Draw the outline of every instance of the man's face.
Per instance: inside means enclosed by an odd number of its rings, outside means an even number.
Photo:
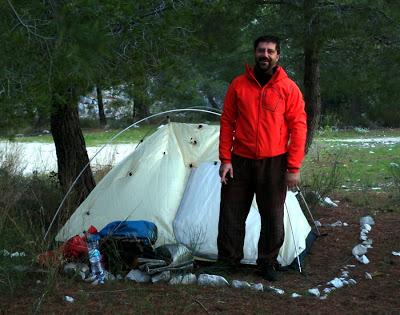
[[[256,48],[255,51],[255,60],[256,64],[259,68],[260,69],[265,72],[271,72],[278,62],[279,58],[280,55],[278,53],[276,49],[276,44],[271,42],[260,42]]]

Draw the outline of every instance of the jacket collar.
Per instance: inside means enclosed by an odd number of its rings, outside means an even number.
[[[267,85],[270,85],[275,83],[287,77],[288,77],[286,73],[282,67],[281,66],[277,66],[277,69],[271,78]],[[257,80],[256,79],[254,72],[254,67],[255,66],[251,67],[247,64],[245,66],[246,70],[246,74],[249,79],[249,80],[253,80],[259,84]]]

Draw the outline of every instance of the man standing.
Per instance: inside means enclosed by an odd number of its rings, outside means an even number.
[[[218,241],[219,261],[233,265],[238,265],[243,257],[243,250],[245,231],[245,223],[255,193],[261,219],[261,228],[257,264],[266,280],[277,281],[277,274],[275,270],[276,259],[284,240],[284,227],[283,223],[284,205],[287,189],[298,185],[300,178],[300,169],[303,158],[306,138],[306,117],[302,95],[298,87],[278,64],[280,53],[280,42],[276,36],[260,36],[254,43],[255,66],[251,68],[246,65],[246,73],[235,78],[229,87],[225,99],[221,120],[219,152],[221,162],[220,175],[222,183]]]

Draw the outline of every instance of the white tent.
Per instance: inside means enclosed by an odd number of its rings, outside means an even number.
[[[80,234],[91,225],[100,230],[108,223],[118,220],[147,220],[156,224],[158,229],[157,245],[179,242],[187,245],[193,249],[196,255],[211,258],[217,258],[217,241],[220,191],[218,151],[219,126],[170,123],[160,128],[136,148],[137,149],[117,165],[104,177],[57,234],[56,240],[64,241],[75,235]],[[305,240],[311,229],[301,210],[296,198],[293,193],[288,192],[285,205],[285,239],[278,258],[281,264],[285,266],[291,263],[295,257],[305,249]],[[257,247],[260,229],[260,220],[255,200],[246,222],[246,233],[244,249],[244,262],[254,263],[257,257]]]

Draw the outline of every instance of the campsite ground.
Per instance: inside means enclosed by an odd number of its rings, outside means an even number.
[[[235,273],[219,272],[231,280],[236,279],[258,282],[285,290],[285,295],[278,295],[271,292],[257,292],[245,289],[200,287],[195,285],[185,286],[172,286],[165,284],[137,284],[125,282],[114,282],[96,287],[58,275],[52,277],[47,273],[27,273],[24,282],[24,288],[17,289],[12,297],[7,295],[0,296],[1,309],[5,313],[26,313],[38,311],[42,313],[90,313],[117,314],[128,313],[195,314],[212,314],[219,313],[232,314],[275,313],[279,312],[296,313],[355,313],[374,312],[383,313],[400,312],[400,301],[398,297],[400,290],[400,257],[392,255],[392,251],[399,251],[400,237],[398,230],[400,223],[399,214],[384,209],[376,210],[380,199],[385,197],[376,194],[376,203],[364,208],[355,207],[350,201],[342,200],[337,208],[317,207],[315,214],[323,225],[340,221],[348,223],[348,226],[336,227],[321,226],[321,232],[328,234],[319,238],[313,245],[311,254],[306,258],[305,275],[292,271],[284,272],[282,280],[276,283],[269,283],[260,279],[252,268]],[[367,214],[372,214],[376,222],[369,236],[374,241],[373,248],[368,251],[369,265],[360,265],[351,254],[351,249],[357,244],[360,230],[359,218]],[[317,287],[322,291],[328,281],[340,276],[341,272],[346,265],[356,265],[347,269],[350,277],[358,282],[353,285],[349,285],[334,291],[324,300],[308,295],[306,290]],[[194,270],[198,273],[211,271],[212,267],[204,267]],[[73,297],[76,302],[68,303],[63,300],[66,295]],[[365,279],[365,271],[373,275],[371,280]],[[297,298],[290,297],[295,292],[304,296]]]
[[[165,284],[138,284],[122,281],[110,282],[98,287],[65,277],[56,267],[40,270],[32,262],[39,247],[28,224],[34,226],[39,217],[35,216],[25,223],[9,208],[2,209],[0,250],[6,248],[10,251],[27,251],[29,256],[11,258],[0,255],[0,313],[58,313],[72,314],[81,313],[126,314],[130,313],[193,314],[243,314],[284,312],[289,313],[363,313],[367,312],[390,313],[400,313],[400,257],[392,255],[392,251],[400,252],[400,209],[400,192],[399,185],[400,173],[398,169],[400,145],[391,143],[359,143],[358,145],[318,141],[309,153],[304,170],[304,192],[311,192],[316,190],[338,202],[338,207],[325,207],[317,204],[311,208],[315,218],[322,223],[321,232],[326,235],[321,237],[314,243],[310,255],[306,257],[304,275],[291,271],[285,272],[281,281],[272,284],[262,280],[253,269],[246,268],[236,273],[231,273],[208,266],[195,269],[195,273],[220,273],[230,280],[236,279],[258,282],[286,290],[282,296],[271,292],[257,292],[245,289],[200,287],[195,285],[185,286],[172,286]],[[359,242],[360,225],[358,220],[365,215],[372,215],[376,221],[368,237],[373,240],[373,246],[367,253],[370,263],[366,265],[358,263],[350,252]],[[324,300],[307,294],[308,289],[318,287],[321,291],[328,286],[327,282],[339,276],[346,265],[356,265],[346,269],[357,284],[347,285],[332,292]],[[347,222],[349,226],[327,226],[338,221]],[[65,296],[74,297],[74,304],[64,301]],[[292,293],[302,294],[300,298],[291,298]],[[365,272],[372,274],[372,279],[366,279]],[[7,188],[13,183],[9,181],[1,189]],[[389,134],[398,138],[400,131]],[[28,186],[33,191],[35,187]],[[15,197],[20,192],[14,192]]]

